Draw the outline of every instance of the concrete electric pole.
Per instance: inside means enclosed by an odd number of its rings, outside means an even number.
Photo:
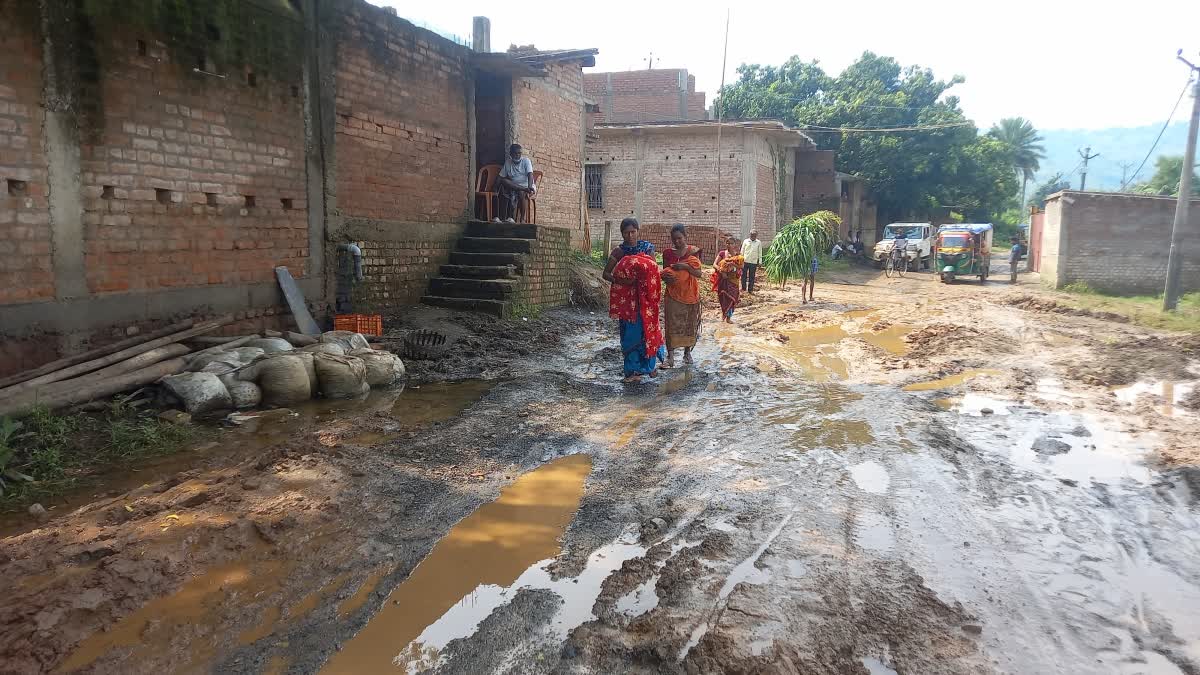
[[[1090,154],[1091,149],[1089,145],[1085,150],[1080,150],[1079,153],[1082,159],[1081,176],[1081,184],[1080,191],[1085,191],[1086,187],[1086,183],[1087,169],[1089,160],[1100,156],[1099,153],[1095,154]]]
[[[1188,214],[1192,188],[1192,178],[1194,167],[1198,128],[1200,124],[1200,68],[1182,57],[1182,50],[1178,50],[1177,58],[1189,67],[1195,80],[1193,91],[1193,104],[1179,187],[1179,191],[1171,236],[1163,304],[1163,311],[1172,311],[1176,309],[1179,296],[1179,280],[1181,261],[1180,240],[1183,232],[1188,226]]]

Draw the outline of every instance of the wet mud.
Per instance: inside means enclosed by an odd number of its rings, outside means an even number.
[[[462,351],[443,370],[453,380],[416,382],[353,408],[316,409],[223,431],[250,444],[224,460],[165,474],[0,540],[0,570],[13,586],[0,609],[0,658],[13,672],[151,672],[892,673],[1200,673],[1200,537],[1194,472],[1163,466],[1170,447],[1182,465],[1197,423],[1195,366],[1159,369],[1178,335],[1129,341],[1156,353],[1131,381],[1090,383],[1077,369],[1102,344],[1131,337],[1129,325],[1022,307],[1006,284],[942,286],[920,274],[892,280],[857,271],[839,283],[822,283],[815,305],[799,305],[791,290],[762,289],[728,327],[706,324],[693,367],[668,370],[640,385],[622,385],[610,327],[581,310],[541,317],[551,336],[517,349],[522,327],[492,355],[470,340],[508,336],[473,320],[438,314]],[[431,362],[417,369],[433,380],[443,367]]]

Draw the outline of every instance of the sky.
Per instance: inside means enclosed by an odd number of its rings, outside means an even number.
[[[655,67],[688,69],[712,101],[722,77],[722,44],[726,10],[731,11],[726,82],[733,81],[739,63],[779,64],[794,54],[805,60],[818,59],[827,72],[838,73],[866,50],[896,58],[903,65],[929,66],[941,80],[960,73],[967,81],[953,88],[968,116],[984,129],[1003,117],[1024,116],[1040,129],[1091,129],[1145,125],[1165,121],[1186,82],[1188,69],[1174,57],[1180,47],[1200,65],[1200,2],[1193,0],[1142,0],[1138,3],[1007,0],[1003,3],[964,3],[959,0],[916,1],[864,0],[854,3],[746,2],[730,5],[726,3],[611,0],[604,2],[489,3],[455,0],[419,3],[408,0],[371,0],[374,4],[395,6],[401,17],[470,40],[472,15],[490,17],[492,50],[503,51],[510,43],[535,45],[541,49],[598,47],[596,72],[644,69],[652,52]],[[1187,98],[1174,119],[1187,119]]]

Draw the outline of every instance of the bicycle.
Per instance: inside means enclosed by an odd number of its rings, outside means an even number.
[[[906,255],[902,252],[893,251],[885,264],[884,269],[886,277],[903,277],[909,265]]]

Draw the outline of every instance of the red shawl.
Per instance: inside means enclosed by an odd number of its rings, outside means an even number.
[[[647,357],[655,355],[664,343],[659,320],[659,309],[661,301],[661,283],[657,263],[653,257],[643,254],[627,255],[617,263],[612,273],[614,277],[634,279],[637,283],[633,286],[625,286],[613,283],[610,290],[610,316],[635,324],[640,316],[643,326],[644,339]]]

